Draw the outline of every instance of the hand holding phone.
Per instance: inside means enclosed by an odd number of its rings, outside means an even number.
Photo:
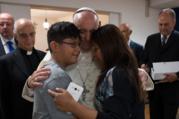
[[[84,88],[80,86],[73,82],[70,82],[69,87],[68,85],[67,91],[71,94],[75,101],[78,101],[81,96],[84,89],[82,89]]]

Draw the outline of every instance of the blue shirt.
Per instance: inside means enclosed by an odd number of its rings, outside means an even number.
[[[33,115],[33,119],[71,119],[74,117],[69,113],[63,112],[57,109],[57,108],[54,102],[52,97],[48,94],[48,89],[62,88],[66,89],[71,81],[71,79],[67,73],[52,60],[44,67],[46,67],[50,68],[51,72],[51,74],[48,79],[43,82],[43,86],[35,89],[34,92],[34,104]]]

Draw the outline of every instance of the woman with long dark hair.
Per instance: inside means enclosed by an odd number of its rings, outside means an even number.
[[[71,95],[65,90],[59,89],[55,91],[49,90],[49,92],[54,98],[57,105],[60,110],[71,112],[76,118],[81,119],[144,119],[143,108],[143,94],[142,85],[139,79],[138,72],[137,63],[132,53],[125,42],[123,37],[119,29],[113,25],[110,24],[103,26],[96,30],[92,35],[93,47],[93,51],[94,59],[100,68],[101,69],[101,73],[98,80],[96,87],[96,93],[94,102],[96,110],[89,108],[77,102],[75,102]]]

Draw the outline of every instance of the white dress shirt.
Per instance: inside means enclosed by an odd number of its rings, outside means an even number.
[[[3,46],[6,54],[8,54],[10,52],[7,44],[7,41],[11,40],[13,44],[14,50],[16,47],[15,43],[16,45],[14,38],[10,39],[4,39],[0,34],[0,38]]]

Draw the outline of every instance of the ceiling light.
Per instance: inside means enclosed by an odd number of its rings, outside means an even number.
[[[48,30],[50,26],[50,24],[47,20],[47,18],[45,18],[45,21],[43,23],[43,28],[46,30]]]

